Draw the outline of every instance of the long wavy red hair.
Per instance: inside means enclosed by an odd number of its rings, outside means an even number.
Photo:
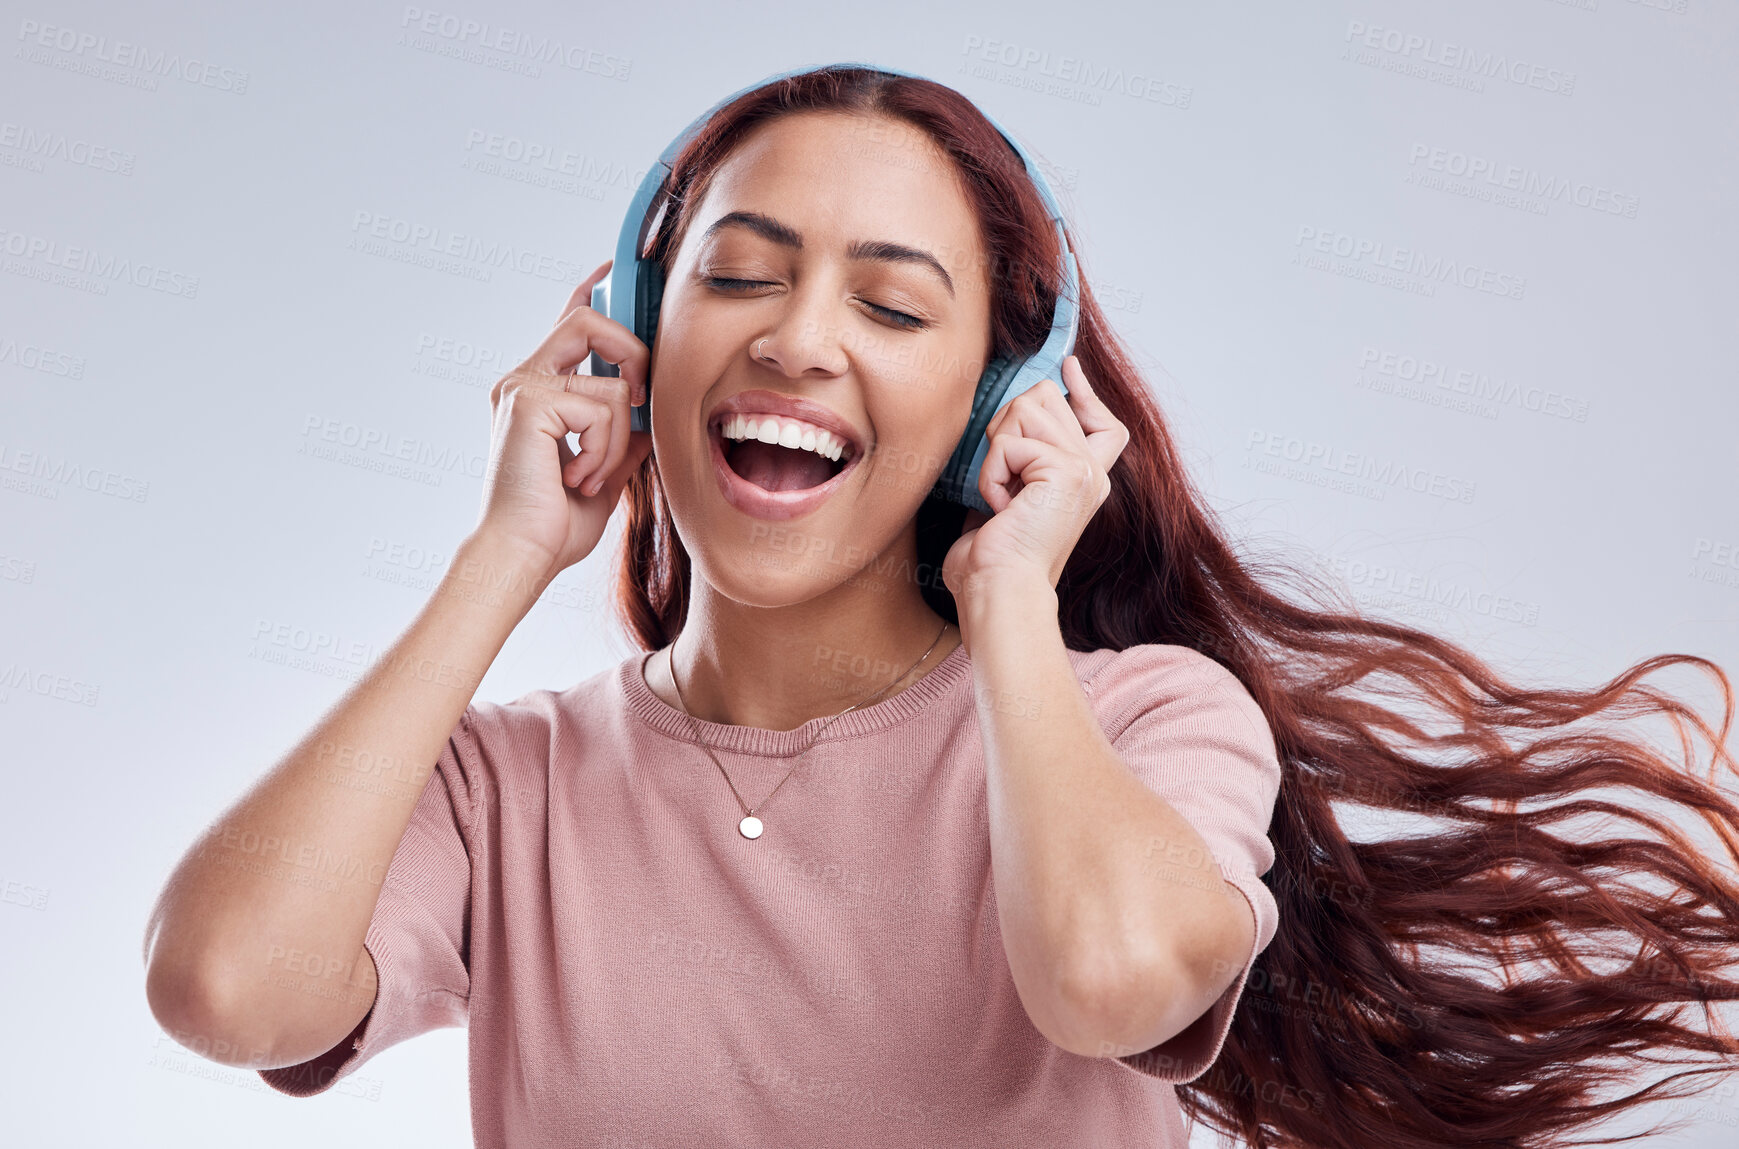
[[[1187,1113],[1253,1146],[1439,1149],[1446,1144],[1546,1147],[1645,1101],[1689,1096],[1739,1052],[1715,1005],[1739,997],[1728,969],[1739,960],[1739,808],[1719,784],[1734,707],[1728,676],[1709,659],[1681,653],[1646,658],[1594,689],[1531,687],[1506,680],[1472,652],[1424,631],[1368,615],[1323,574],[1279,559],[1242,558],[1185,470],[1163,414],[1088,288],[1084,260],[1077,353],[1098,394],[1131,433],[1107,498],[1073,552],[1058,587],[1062,637],[1074,651],[1159,643],[1191,646],[1235,673],[1267,715],[1284,775],[1269,833],[1277,860],[1264,878],[1280,905],[1279,933],[1259,957],[1217,1063],[1177,1091]],[[816,110],[882,117],[919,128],[957,163],[993,260],[992,354],[1030,353],[1041,344],[1062,278],[1055,233],[1019,159],[969,100],[942,83],[838,65],[782,79],[722,107],[675,162],[671,201],[649,253],[667,268],[714,170],[753,127],[781,115]],[[629,483],[615,606],[644,650],[671,644],[686,619],[690,570],[651,457]],[[927,498],[917,516],[922,595],[942,616],[957,619],[940,567],[963,522],[963,508]],[[1718,733],[1690,706],[1643,680],[1678,663],[1712,673],[1724,701]],[[1348,837],[1336,807],[1400,812],[1425,821],[1415,832],[1372,842]],[[1680,761],[1654,747],[1634,721],[1656,715],[1678,731]],[[1706,775],[1697,767],[1696,737],[1712,748]],[[1702,845],[1686,829],[1698,820],[1713,832]]]

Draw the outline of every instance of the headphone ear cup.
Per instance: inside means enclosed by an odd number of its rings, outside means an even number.
[[[603,359],[595,349],[590,354],[588,362],[588,370],[591,375],[599,377],[619,377],[619,367]],[[609,316],[609,288],[607,283],[599,283],[593,287],[590,304],[591,309],[605,316]]]
[[[642,259],[638,261],[630,326],[636,336],[650,350],[655,338],[665,280],[661,265],[656,260]],[[647,378],[647,402],[630,408],[630,427],[631,431],[650,432],[651,380]]]
[[[637,337],[650,349],[656,334],[661,303],[665,282],[662,266],[654,260],[642,259],[638,270],[634,314],[634,330]]]
[[[976,489],[978,476],[972,467],[990,421],[1001,407],[1004,394],[1025,360],[998,357],[988,363],[978,382],[968,423],[954,452],[932,489],[936,495],[969,508],[991,512]]]

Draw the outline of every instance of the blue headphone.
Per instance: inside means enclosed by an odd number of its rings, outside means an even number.
[[[1066,394],[1061,369],[1063,359],[1073,352],[1078,320],[1079,279],[1075,256],[1069,249],[1059,202],[1031,155],[1000,124],[990,121],[1021,159],[1055,226],[1065,266],[1065,287],[1057,299],[1049,335],[1039,351],[1029,357],[997,358],[987,364],[978,382],[970,418],[960,442],[936,482],[932,494],[988,514],[994,513],[977,490],[978,478],[988,451],[987,427],[995,414],[1020,394],[1048,377]],[[629,328],[648,348],[653,344],[664,283],[658,263],[642,256],[653,225],[664,215],[662,193],[679,152],[719,109],[748,92],[811,69],[782,71],[723,98],[687,126],[666,148],[641,183],[629,205],[619,236],[608,284],[600,283],[593,288],[591,307]],[[631,408],[631,430],[650,431],[650,388],[647,403]],[[593,352],[588,365],[592,375],[619,376],[619,369]],[[894,75],[925,79],[917,74],[868,64],[848,63],[828,66],[834,68],[859,67]],[[651,212],[655,200],[660,201],[657,214]]]

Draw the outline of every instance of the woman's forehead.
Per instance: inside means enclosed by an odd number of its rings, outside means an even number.
[[[813,243],[842,247],[860,241],[889,241],[929,250],[959,279],[983,261],[978,222],[957,170],[928,136],[909,125],[890,126],[884,118],[803,113],[785,116],[758,127],[719,165],[690,224],[689,236],[699,240],[719,218],[742,210],[773,218],[801,236],[806,247]]]

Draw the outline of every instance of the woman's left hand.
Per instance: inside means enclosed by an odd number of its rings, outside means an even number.
[[[979,477],[978,490],[996,514],[968,510],[962,535],[951,547],[944,562],[944,581],[964,611],[974,588],[1005,576],[1042,578],[1054,589],[1081,534],[1112,489],[1108,473],[1126,446],[1130,433],[1093,392],[1075,355],[1063,360],[1062,375],[1068,387],[1067,396],[1048,378],[1014,398],[988,424],[989,448]]]

